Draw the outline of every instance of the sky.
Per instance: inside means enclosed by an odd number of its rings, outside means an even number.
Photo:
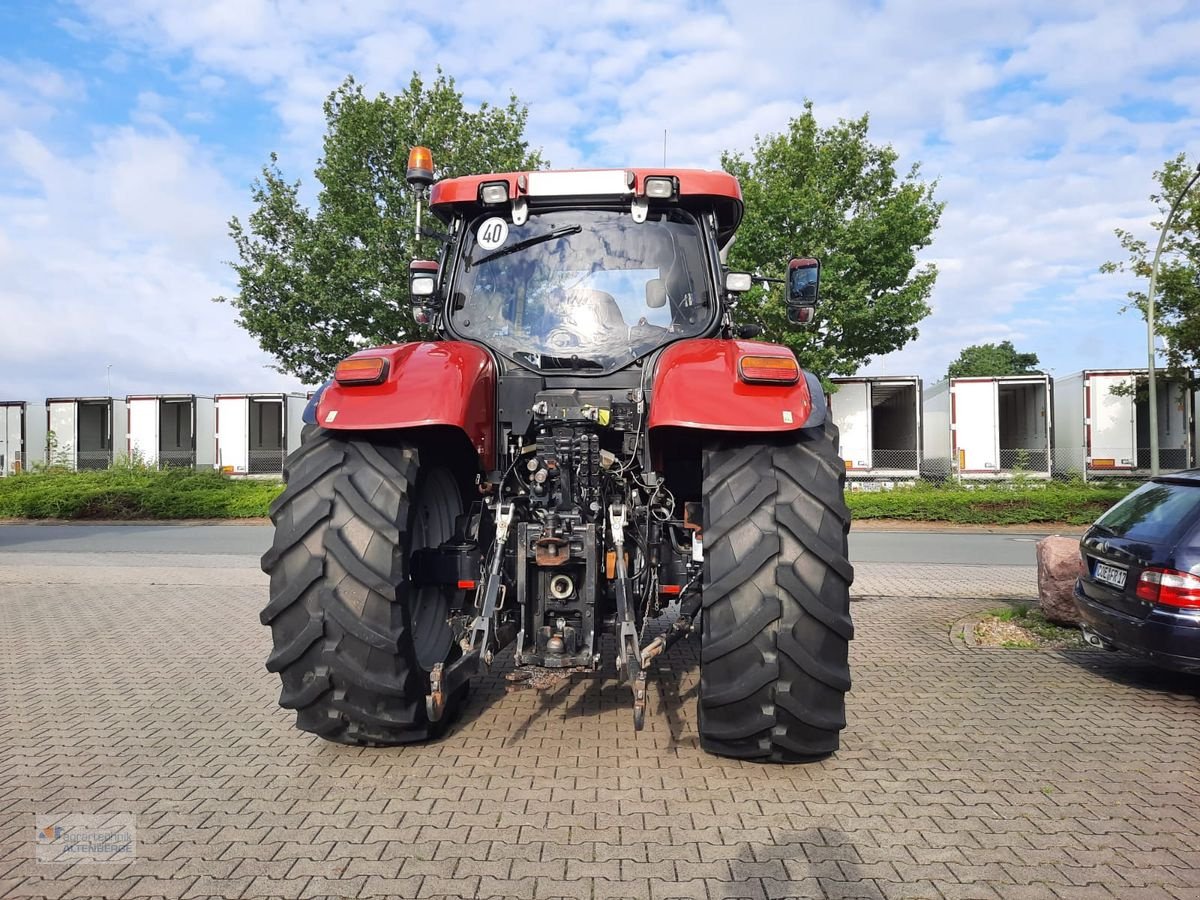
[[[809,97],[822,124],[870,113],[872,141],[894,145],[903,170],[917,161],[947,209],[924,257],[941,270],[919,338],[900,351],[873,360],[862,373],[940,377],[964,345],[1009,339],[1058,376],[1088,368],[1146,365],[1145,326],[1137,314],[1120,314],[1130,279],[1098,273],[1101,262],[1122,257],[1112,230],[1121,226],[1151,239],[1153,171],[1181,151],[1200,161],[1200,9],[1194,2],[854,2],[688,2],[684,0],[416,3],[381,0],[43,0],[0,3],[0,400],[105,394],[298,390],[237,324],[232,308],[211,299],[236,292],[227,222],[250,211],[249,185],[273,151],[285,173],[310,190],[323,132],[322,100],[349,73],[372,93],[398,91],[415,70],[429,77],[438,65],[455,78],[468,103],[504,103],[511,92],[529,107],[527,137],[556,168],[658,164],[667,128],[669,165],[717,168],[722,150],[750,150],[756,136],[781,131]]]

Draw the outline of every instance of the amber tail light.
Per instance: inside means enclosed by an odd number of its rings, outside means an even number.
[[[369,384],[377,384],[383,381],[387,372],[387,359],[380,357],[352,357],[339,363],[335,369],[334,378],[340,384],[362,385]]]
[[[738,367],[739,375],[744,382],[753,383],[794,384],[799,381],[800,371],[798,364],[794,358],[781,356],[764,356],[751,355],[741,357]]]

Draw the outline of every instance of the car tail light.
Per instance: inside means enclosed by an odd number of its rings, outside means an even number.
[[[1163,568],[1151,568],[1142,572],[1136,588],[1136,596],[1141,599],[1158,604],[1180,608],[1200,609],[1200,576]]]
[[[380,357],[352,357],[339,363],[335,370],[335,380],[340,384],[376,384],[382,382],[387,372],[387,359]]]
[[[776,356],[743,356],[739,361],[739,374],[742,380],[749,383],[795,384],[800,378],[800,369],[794,357]]]

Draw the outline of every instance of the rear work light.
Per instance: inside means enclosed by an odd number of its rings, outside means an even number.
[[[675,181],[674,177],[651,176],[645,179],[644,184],[644,192],[646,197],[658,199],[671,199],[675,194]]]
[[[1200,576],[1178,571],[1161,568],[1151,568],[1142,572],[1136,587],[1136,597],[1157,604],[1179,608],[1200,609]]]
[[[336,381],[340,384],[376,384],[382,382],[387,373],[387,359],[380,357],[358,357],[344,360],[337,365],[334,376]]]
[[[743,381],[750,383],[795,384],[800,379],[800,369],[794,357],[776,356],[762,356],[752,355],[742,357],[738,362],[739,375]]]
[[[480,189],[480,199],[483,204],[493,205],[507,202],[509,198],[509,187],[507,182],[490,182],[482,185]]]

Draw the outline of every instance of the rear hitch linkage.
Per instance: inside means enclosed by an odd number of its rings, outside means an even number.
[[[491,645],[493,620],[496,612],[503,604],[504,588],[501,575],[504,548],[514,516],[514,506],[510,503],[499,505],[496,520],[496,532],[494,550],[482,591],[482,603],[477,603],[478,614],[472,624],[470,632],[461,642],[463,654],[446,668],[440,663],[436,664],[430,674],[430,692],[426,698],[427,717],[433,722],[439,721],[444,713],[447,696],[452,695],[478,671],[481,662],[489,667],[494,657]]]
[[[613,504],[609,509],[609,521],[615,553],[615,588],[617,603],[617,663],[619,675],[630,684],[633,695],[634,725],[639,732],[644,726],[647,690],[647,674],[642,664],[642,656],[634,612],[629,595],[629,583],[624,548],[624,531],[627,520],[627,508],[622,504]]]

